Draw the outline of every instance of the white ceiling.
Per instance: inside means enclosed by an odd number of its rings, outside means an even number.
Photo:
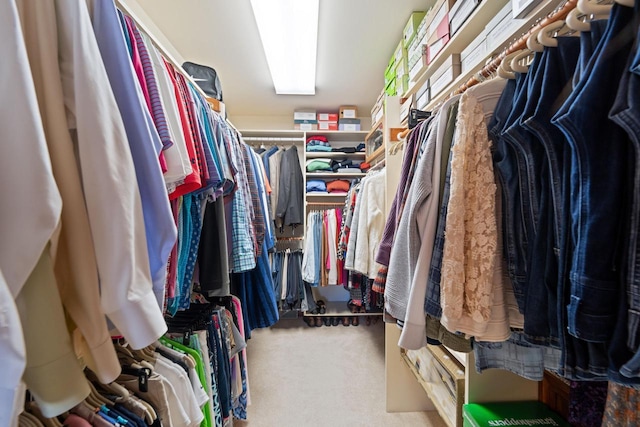
[[[411,12],[425,9],[434,0],[320,0],[316,93],[314,96],[284,96],[275,94],[249,0],[136,0],[185,60],[214,67],[220,76],[227,111],[233,115],[293,115],[294,109],[305,107],[334,110],[341,105],[358,105],[361,116],[366,117],[382,89],[384,70],[401,37],[404,26]]]

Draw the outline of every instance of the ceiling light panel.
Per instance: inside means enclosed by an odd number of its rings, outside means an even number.
[[[276,93],[286,95],[315,95],[316,66],[318,31],[319,0],[251,0],[252,7]]]

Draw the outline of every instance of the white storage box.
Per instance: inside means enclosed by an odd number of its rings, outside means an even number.
[[[437,69],[429,79],[431,95],[433,97],[437,95],[458,76],[460,75],[461,68],[460,63],[460,54],[453,54],[445,59],[444,63]]]
[[[511,15],[512,11],[511,7],[511,3],[507,3],[503,9],[492,19],[486,27],[487,34],[486,39],[486,49],[487,53],[491,53],[498,48],[511,37],[515,30],[523,25],[524,20],[520,19],[514,19]]]
[[[423,111],[430,100],[430,93],[429,80],[426,80],[422,87],[417,91],[416,96],[416,108]]]
[[[302,110],[298,111],[294,111],[294,120],[316,120],[316,111],[314,110]]]
[[[479,4],[480,4],[481,0],[458,0],[451,8],[449,12],[450,28],[450,32],[453,36],[462,26],[467,19],[473,12]]]
[[[484,60],[487,55],[486,42],[486,29],[479,34],[477,38],[473,40],[471,44],[462,51],[460,55],[461,67],[461,73],[463,74],[472,69]]]

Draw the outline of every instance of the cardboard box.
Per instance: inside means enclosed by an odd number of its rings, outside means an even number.
[[[318,122],[315,118],[312,120],[294,120],[294,124],[317,124]]]
[[[491,426],[524,425],[534,427],[547,427],[551,426],[562,427],[568,427],[571,425],[544,404],[536,401],[531,401],[527,402],[509,402],[474,404],[467,404],[463,405],[463,427],[484,427]]]
[[[337,122],[339,117],[339,113],[317,113],[317,119],[320,123],[320,121]]]
[[[361,124],[339,124],[339,131],[352,131],[352,132],[361,130]]]
[[[409,80],[413,82],[414,81],[416,81],[416,78],[418,74],[419,74],[423,67],[423,63],[421,62],[417,62],[409,71]]]
[[[487,35],[486,47],[489,54],[499,47],[505,42],[510,39],[515,31],[523,25],[525,20],[519,19],[513,19],[511,15],[511,3],[508,3],[489,23],[486,27]]]
[[[460,75],[461,66],[460,63],[460,54],[451,54],[444,62],[432,75],[429,80],[430,84],[431,96],[433,97],[437,95],[449,85],[454,79]]]
[[[416,108],[420,110],[424,110],[426,106],[429,102],[431,98],[430,97],[430,91],[429,80],[427,79],[424,84],[420,87],[416,93]]]
[[[339,110],[339,117],[340,119],[345,118],[357,118],[358,116],[357,107],[355,106],[341,106]]]
[[[337,122],[340,124],[360,124],[361,122],[362,121],[358,118],[342,118]]]
[[[463,50],[460,55],[461,65],[461,73],[465,73],[484,61],[487,55],[486,42],[486,30],[483,30],[473,42]]]
[[[319,130],[318,129],[318,124],[294,124],[294,130],[309,131]]]
[[[396,94],[396,80],[394,77],[394,79],[388,82],[385,87],[385,93],[389,96],[395,96]]]
[[[521,19],[526,17],[537,6],[543,1],[541,0],[511,0],[512,6],[512,14],[513,18],[517,19]]]
[[[316,120],[316,111],[314,110],[297,110],[299,111],[294,111],[294,120]]]
[[[408,21],[404,28],[403,35],[403,44],[405,47],[409,46],[416,34],[419,26],[422,20],[425,16],[427,12],[413,12],[410,16]]]
[[[450,31],[451,37],[459,30],[476,8],[480,4],[481,0],[458,0],[451,8],[449,12],[450,26]]]
[[[444,48],[449,41],[450,37],[447,33],[444,37],[438,39],[428,46],[427,64],[431,64],[438,55]]]
[[[398,94],[402,95],[408,91],[409,87],[409,77],[408,73],[398,77],[396,81],[396,89]]]
[[[338,122],[336,121],[318,121],[318,130],[337,131],[338,129]]]
[[[404,59],[408,58],[407,57],[407,48],[404,46],[402,41],[401,40],[395,50],[394,54],[395,66]]]

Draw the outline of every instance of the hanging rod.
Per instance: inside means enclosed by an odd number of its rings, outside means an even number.
[[[116,6],[129,16],[130,18],[134,20],[138,29],[145,33],[156,47],[162,54],[166,60],[172,64],[176,68],[178,72],[182,74],[205,99],[208,97],[200,87],[188,73],[183,68],[178,62],[162,45],[153,33],[142,21],[132,9],[130,6],[125,3],[125,0],[115,0]],[[239,133],[238,129],[226,118],[224,118],[228,125],[238,133]]]
[[[344,206],[345,203],[343,202],[307,202],[307,206]]]
[[[483,81],[494,73],[500,65],[503,59],[508,55],[519,50],[526,48],[527,39],[535,32],[552,23],[565,18],[571,10],[575,8],[578,0],[568,0],[563,4],[551,12],[537,24],[533,26],[516,41],[510,45],[499,55],[488,64],[483,67],[479,72],[456,90],[453,94],[459,94],[465,91],[469,88]]]
[[[243,140],[247,141],[270,142],[289,142],[304,141],[304,138],[288,137],[242,137]]]
[[[294,241],[299,241],[304,240],[304,237],[302,236],[295,236],[293,237],[276,237],[276,244],[277,242]]]

